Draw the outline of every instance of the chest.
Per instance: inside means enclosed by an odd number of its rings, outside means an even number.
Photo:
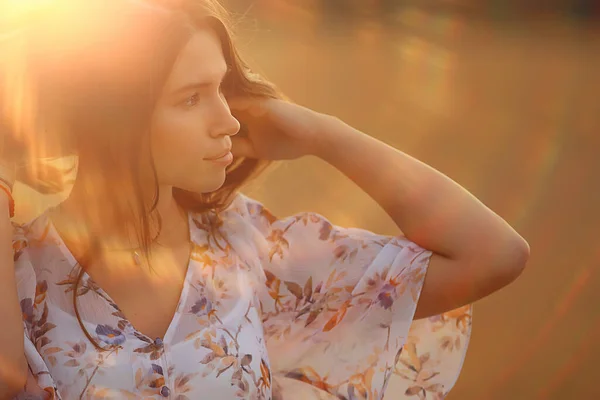
[[[129,319],[136,332],[120,326],[117,320],[102,319],[102,324],[87,327],[93,337],[101,340],[101,345],[110,347],[108,351],[98,353],[83,336],[75,321],[59,310],[51,295],[47,298],[49,306],[48,321],[57,327],[41,335],[47,337],[49,352],[42,351],[54,377],[59,381],[59,390],[69,398],[78,398],[82,392],[89,398],[130,398],[127,396],[151,398],[203,398],[210,392],[212,398],[244,398],[271,399],[271,374],[259,311],[252,301],[237,297],[206,295],[198,285],[198,279],[185,279],[183,294],[179,292],[176,285],[166,285],[159,295],[146,294],[148,307],[139,307],[136,298],[143,297],[146,286],[130,286],[130,293],[123,293],[115,286],[111,301],[120,302],[123,314]],[[90,308],[111,310],[95,293],[87,293],[81,300],[82,318],[88,323],[94,321],[95,315],[87,312]],[[177,314],[162,303],[168,301],[174,309],[181,300],[181,306]],[[199,263],[193,262],[189,265],[196,271],[201,270]],[[164,338],[160,342],[151,338]],[[163,331],[171,332],[164,336]]]
[[[186,280],[190,262],[189,255],[189,246],[183,246],[172,251],[155,252],[148,265],[144,264],[134,267],[124,268],[116,273],[90,274],[93,280],[118,307],[125,318],[139,332],[150,338],[163,338],[172,324],[186,285]],[[104,265],[103,270],[97,266],[91,270],[109,271]]]
[[[93,326],[88,325],[88,331],[109,350],[99,353],[89,344],[74,320],[58,309],[56,303],[49,301],[48,321],[56,327],[46,332],[38,331],[39,341],[49,343],[39,349],[65,398],[79,398],[81,393],[87,394],[82,398],[180,398],[203,398],[210,392],[212,398],[246,398],[269,399],[271,389],[271,373],[258,310],[252,304],[235,302],[240,307],[230,307],[227,313],[215,302],[208,302],[189,284],[185,305],[172,326],[176,328],[163,341],[151,340],[125,328],[120,328],[116,320],[103,320],[101,325]],[[143,321],[153,321],[149,318],[134,320],[136,330],[151,338],[160,336],[151,334],[151,329],[158,325],[144,325]],[[86,313],[86,301],[82,299],[82,318],[89,323],[94,316]],[[88,293],[89,299],[97,299],[96,295]],[[94,301],[95,308],[100,308],[100,304]],[[167,320],[173,316],[165,314]],[[135,310],[131,308],[127,311],[131,313]]]

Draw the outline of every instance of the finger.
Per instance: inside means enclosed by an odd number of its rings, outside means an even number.
[[[266,109],[265,105],[267,100],[265,99],[256,98],[245,96],[241,97],[234,97],[227,100],[230,110],[235,114],[244,114],[249,115],[255,117],[264,115],[266,113]]]
[[[253,99],[249,97],[245,96],[237,96],[235,97],[229,97],[226,99],[229,106],[231,110],[243,111],[246,110],[252,105]]]
[[[232,137],[232,153],[234,157],[238,157],[257,158],[257,156],[251,142],[248,138],[242,137]]]

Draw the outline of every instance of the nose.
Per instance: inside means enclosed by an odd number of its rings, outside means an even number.
[[[223,136],[232,136],[238,133],[240,129],[240,123],[231,113],[230,109],[224,96],[221,96],[221,100],[218,105],[218,109],[214,112],[216,117],[214,127],[211,132],[213,137],[217,138]]]

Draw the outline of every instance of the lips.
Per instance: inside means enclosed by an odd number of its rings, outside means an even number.
[[[230,148],[225,150],[218,155],[214,157],[206,158],[205,159],[210,161],[214,161],[222,158],[229,154],[231,151],[231,149]]]

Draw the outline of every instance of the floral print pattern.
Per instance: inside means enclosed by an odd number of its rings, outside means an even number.
[[[135,329],[115,303],[84,271],[75,297],[84,326],[103,349],[96,349],[81,330],[73,309],[73,284],[81,271],[45,213],[26,225],[16,225],[13,246],[25,338],[25,347],[31,373],[25,393],[36,385],[50,399],[198,399],[207,395],[216,399],[381,399],[386,392],[388,398],[443,399],[458,378],[468,344],[471,327],[471,306],[467,306],[428,319],[412,320],[431,254],[403,237],[385,237],[361,229],[336,227],[319,214],[303,213],[282,219],[275,218],[262,204],[241,194],[222,213],[188,214],[193,247],[180,301],[168,331],[163,338],[150,338]]]

